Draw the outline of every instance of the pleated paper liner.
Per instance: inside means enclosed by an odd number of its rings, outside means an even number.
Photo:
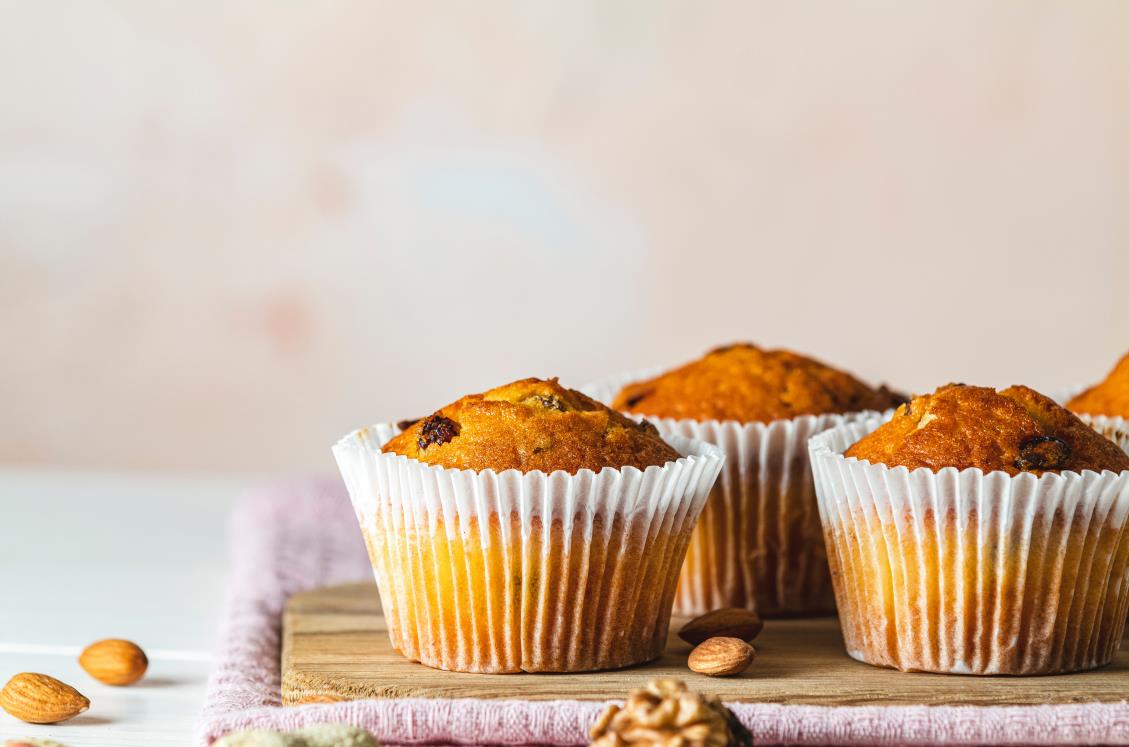
[[[725,458],[716,446],[679,437],[664,437],[683,457],[662,467],[582,470],[576,474],[445,469],[379,450],[397,430],[380,424],[348,435],[333,448],[367,543],[393,645],[407,657],[440,669],[481,673],[579,671],[619,668],[659,657],[665,644],[676,581],[691,532]]]
[[[970,674],[1049,674],[1089,669],[1108,664],[1120,643],[1129,609],[1129,471],[1010,475],[978,470],[892,468],[842,456],[842,451],[883,422],[874,419],[839,427],[812,438],[810,449],[846,646],[851,657],[875,665],[911,671]],[[1082,418],[1126,449],[1129,437],[1120,419]]]
[[[692,537],[675,598],[675,613],[694,616],[721,607],[744,607],[766,616],[808,615],[834,612],[835,600],[807,451],[808,438],[828,428],[879,415],[871,411],[844,415],[829,414],[755,423],[646,417],[663,433],[688,437],[720,445],[727,459]],[[652,369],[608,378],[584,387],[582,391],[608,405],[625,385],[655,376],[666,369]]]

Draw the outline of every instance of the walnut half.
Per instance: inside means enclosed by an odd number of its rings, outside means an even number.
[[[752,736],[716,696],[706,696],[689,690],[681,680],[664,679],[650,682],[644,689],[633,690],[623,706],[610,705],[590,732],[592,747],[625,747],[629,745],[655,745],[663,747],[752,747]]]

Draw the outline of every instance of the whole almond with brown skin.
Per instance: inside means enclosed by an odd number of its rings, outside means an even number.
[[[692,671],[712,676],[723,676],[739,674],[747,669],[755,659],[755,649],[748,643],[738,638],[730,637],[713,637],[699,644],[689,655],[688,666]]]
[[[90,645],[80,654],[79,663],[92,677],[106,684],[118,686],[130,685],[140,679],[146,672],[148,665],[147,657],[142,649],[130,641],[118,639],[105,639]]]
[[[0,707],[16,718],[28,723],[49,724],[67,720],[89,709],[89,700],[72,687],[50,676],[37,673],[21,673],[12,677],[0,692]]]
[[[680,629],[678,635],[686,642],[696,646],[710,638],[722,636],[736,638],[746,641],[752,641],[762,631],[764,624],[760,616],[755,612],[740,608],[722,608],[705,614],[691,620]]]

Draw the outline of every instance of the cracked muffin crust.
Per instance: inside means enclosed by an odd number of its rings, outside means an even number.
[[[891,467],[904,466],[912,470],[923,466],[935,471],[947,467],[962,469],[977,467],[986,473],[999,470],[1009,474],[1091,470],[1096,472],[1129,470],[1129,455],[1053,400],[1025,386],[1014,386],[998,391],[991,388],[950,384],[929,395],[916,397],[898,409],[892,419],[847,449],[844,455]]]
[[[713,350],[697,360],[648,380],[625,386],[612,403],[616,409],[635,414],[682,419],[764,422],[807,415],[854,412],[864,410],[886,410],[906,400],[882,386],[875,390],[847,373],[805,356],[786,350],[764,350],[750,343],[738,343]]]
[[[635,467],[641,470],[679,460],[679,453],[669,446],[649,423],[635,421],[574,390],[562,387],[556,378],[546,380],[527,378],[478,394],[469,395],[410,425],[384,445],[382,450],[443,467],[476,470],[565,471],[572,474],[584,469]]]
[[[1125,354],[1103,381],[1079,394],[1067,403],[1067,407],[1072,411],[1096,415],[1102,415],[1129,418],[1129,354]]]

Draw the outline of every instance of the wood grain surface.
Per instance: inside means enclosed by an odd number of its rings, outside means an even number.
[[[1124,646],[1110,667],[1086,673],[1038,677],[983,677],[906,673],[874,667],[852,660],[845,654],[836,618],[770,620],[756,642],[757,658],[752,667],[739,677],[713,678],[689,672],[685,661],[691,647],[673,635],[682,621],[674,621],[666,655],[653,663],[621,670],[578,674],[526,674],[484,675],[453,673],[432,669],[405,659],[391,647],[373,583],[323,588],[293,596],[284,617],[282,660],[282,695],[284,704],[379,698],[423,697],[427,698],[570,699],[613,700],[657,677],[677,677],[695,688],[720,695],[724,700],[829,705],[872,704],[970,704],[987,705],[1119,701],[1129,696],[1129,654]]]

